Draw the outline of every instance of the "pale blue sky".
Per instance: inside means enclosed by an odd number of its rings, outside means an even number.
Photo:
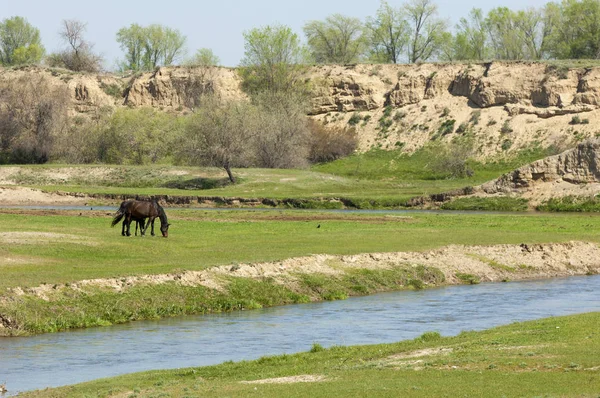
[[[115,40],[117,30],[135,23],[145,26],[155,22],[178,30],[187,37],[187,46],[190,54],[199,48],[210,48],[221,60],[224,66],[237,66],[244,55],[244,42],[242,33],[256,27],[277,23],[289,26],[303,38],[302,26],[310,20],[323,20],[334,12],[364,20],[368,16],[374,16],[380,4],[379,0],[300,0],[293,2],[278,0],[234,0],[188,1],[175,0],[165,1],[148,0],[144,1],[108,0],[93,2],[82,0],[0,0],[0,20],[17,15],[24,17],[41,32],[42,40],[48,53],[63,48],[58,33],[62,19],[77,19],[87,24],[86,39],[95,44],[95,51],[103,55],[109,69],[124,55]],[[475,6],[486,11],[494,7],[505,6],[515,10],[545,5],[548,0],[489,0],[485,2],[470,0],[437,1],[440,16],[448,19],[452,27]],[[404,1],[388,0],[389,5],[400,6]]]

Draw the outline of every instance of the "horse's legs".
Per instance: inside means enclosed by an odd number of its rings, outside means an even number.
[[[142,236],[144,236],[146,231],[148,227],[152,222],[153,225],[154,219],[156,217],[150,216],[148,219],[148,221],[145,226],[142,233]],[[153,232],[153,229],[152,230]]]
[[[128,214],[125,219],[124,223],[127,222],[127,225],[126,236],[131,236],[130,231],[130,226],[132,219],[132,218],[131,214]]]
[[[151,236],[155,236],[154,229],[155,217],[152,221],[151,226]]]

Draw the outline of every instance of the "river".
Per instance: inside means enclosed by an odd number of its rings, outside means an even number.
[[[481,330],[512,322],[585,312],[600,311],[600,275],[506,283],[453,286],[417,291],[400,291],[338,301],[295,305],[232,313],[174,318],[20,338],[0,338],[0,383],[5,382],[10,393],[77,383],[93,379],[146,370],[210,365],[228,361],[255,359],[261,356],[308,351],[314,342],[325,346],[385,343],[414,338],[428,331],[437,331],[446,336],[455,335],[465,330]]]

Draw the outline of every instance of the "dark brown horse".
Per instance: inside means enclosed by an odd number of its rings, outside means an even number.
[[[156,218],[160,219],[161,225],[160,229],[163,237],[168,237],[168,231],[169,225],[166,214],[163,209],[156,200],[148,201],[128,200],[121,203],[119,210],[116,213],[111,224],[113,226],[123,219],[122,235],[130,236],[130,225],[132,221],[142,222],[141,235],[144,236],[149,225],[152,225],[151,231],[151,235],[154,236],[154,222]],[[145,226],[143,225],[146,218],[149,218]]]

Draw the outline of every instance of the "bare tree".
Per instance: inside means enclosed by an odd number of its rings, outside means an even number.
[[[61,29],[58,34],[69,47],[56,55],[50,57],[51,66],[61,66],[74,71],[79,71],[96,72],[101,70],[103,60],[101,56],[93,53],[93,44],[84,39],[84,35],[86,30],[86,24],[77,20],[63,20]],[[62,63],[62,65],[56,65],[56,63]]]
[[[307,166],[309,147],[309,131],[306,113],[306,104],[300,95],[278,92],[280,93],[262,93],[254,98],[256,106],[255,113],[255,121],[252,136],[256,166],[270,168],[294,168]]]
[[[3,86],[0,90],[0,162],[29,163],[43,163],[49,160],[53,154],[55,139],[65,131],[68,123],[67,108],[69,100],[69,95],[66,87],[52,86],[46,78],[42,76],[33,77],[29,76],[24,76]]]

